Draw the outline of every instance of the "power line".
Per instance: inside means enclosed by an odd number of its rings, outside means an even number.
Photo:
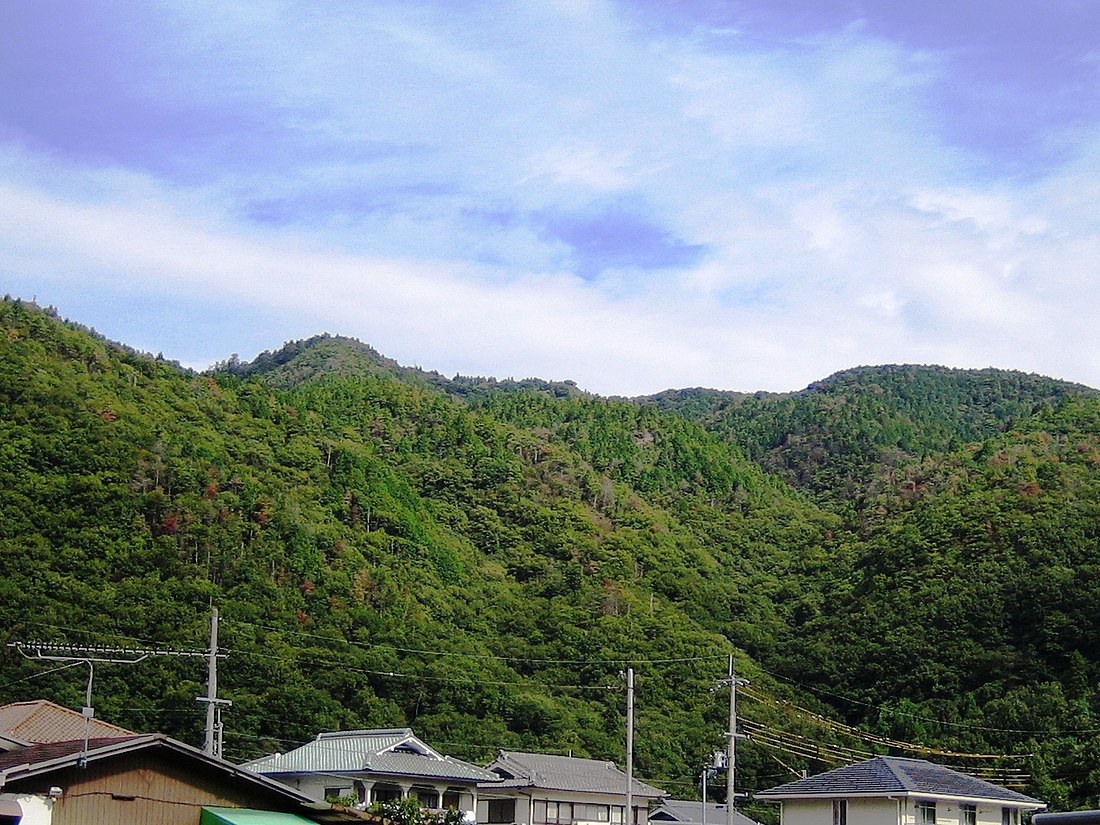
[[[795,686],[808,693],[821,696],[826,696],[871,709],[917,720],[960,729],[1010,734],[1055,736],[1060,735],[1091,735],[1100,733],[1100,728],[1080,729],[1064,729],[1048,730],[999,728],[972,723],[944,721],[936,718],[899,710],[887,706],[871,703],[817,687],[813,687],[794,679],[760,668],[761,672],[779,680]]]
[[[0,684],[0,688],[6,688],[12,685],[31,680],[59,671],[80,665],[83,662],[75,661],[67,664],[52,668],[41,672]]]
[[[706,661],[726,660],[729,654],[717,654],[702,656],[665,658],[581,659],[564,659],[508,656],[402,647],[390,644],[361,642],[344,638],[273,627],[257,623],[235,620],[222,620],[227,624],[251,627],[277,633],[316,639],[328,642],[336,642],[366,649],[387,649],[399,652],[440,657],[454,657],[540,664],[584,665],[610,665],[667,664]]]
[[[831,729],[874,744],[933,755],[957,758],[1002,760],[1007,759],[1021,759],[1029,757],[1033,754],[983,754],[953,751],[945,749],[926,746],[874,734],[828,718],[786,700],[778,700],[764,696],[748,688],[745,695],[764,704],[779,708],[787,708],[795,710],[799,714]]]
[[[550,689],[613,692],[622,690],[622,685],[581,685],[540,683],[532,680],[520,681],[457,678],[366,668],[349,664],[343,661],[330,661],[322,659],[307,659],[304,661],[315,665],[339,667],[343,669],[376,676],[467,685],[484,685],[505,686],[517,688],[527,688],[536,687]],[[234,655],[295,663],[300,663],[304,657],[293,658],[250,651],[234,650]]]

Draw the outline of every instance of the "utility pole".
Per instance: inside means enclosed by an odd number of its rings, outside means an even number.
[[[634,825],[633,808],[632,779],[634,712],[634,673],[633,668],[627,668],[627,718],[626,741],[626,806],[623,825]]]
[[[232,701],[217,698],[218,684],[217,678],[218,642],[218,608],[212,608],[211,617],[210,642],[207,654],[208,664],[207,695],[195,699],[206,704],[206,720],[203,752],[209,756],[221,757],[222,735],[221,710],[223,706],[231,706]]]
[[[729,657],[727,682],[729,689],[729,728],[727,732],[727,800],[726,825],[735,825],[735,743],[738,736],[736,729],[737,722],[736,711],[736,688],[738,684],[748,684],[747,680],[736,677],[734,669],[734,659],[732,653]]]
[[[706,825],[707,803],[707,780],[709,769],[704,766],[701,777],[701,794],[702,798],[701,809],[701,825]]]

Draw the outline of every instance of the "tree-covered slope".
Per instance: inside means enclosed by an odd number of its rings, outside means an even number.
[[[359,342],[324,336],[201,376],[125,350],[18,302],[5,301],[0,308],[0,611],[7,638],[202,649],[211,605],[221,610],[226,731],[226,755],[240,760],[311,739],[319,730],[407,724],[455,756],[483,761],[497,746],[623,758],[623,669],[637,670],[637,772],[678,795],[690,795],[705,755],[722,744],[726,701],[713,691],[731,653],[753,684],[744,691],[738,788],[759,789],[873,750],[920,754],[976,770],[1007,765],[1029,774],[1025,788],[1061,806],[1097,803],[1099,627],[1100,401],[1083,389],[1018,374],[884,368],[834,376],[805,398],[724,396],[703,416],[704,391],[690,392],[694,421],[665,396],[645,403],[600,399],[569,384],[444,377],[396,365]],[[93,700],[102,719],[201,741],[202,661],[155,656],[139,664],[97,667]],[[76,707],[83,703],[84,670],[27,661],[9,648],[0,664],[3,701],[44,696]],[[835,441],[808,492],[759,467],[762,433],[834,433]],[[827,498],[857,483],[859,496]],[[973,754],[1015,754],[992,764]]]
[[[234,707],[227,713],[226,754],[238,760],[308,738],[320,729],[411,724],[458,755],[484,759],[497,747],[544,749],[622,758],[623,670],[631,662],[639,672],[639,774],[689,784],[696,763],[721,741],[722,702],[709,693],[729,654],[772,648],[790,590],[780,573],[820,555],[835,519],[815,510],[695,425],[630,406],[517,394],[468,405],[441,391],[386,370],[307,370],[296,357],[332,359],[331,338],[271,367],[303,380],[267,382],[265,369],[199,376],[112,346],[26,305],[0,304],[0,590],[0,617],[9,639],[202,648],[210,605],[222,610],[224,643],[231,651],[220,680]],[[202,669],[198,660],[155,658],[139,665],[99,668],[95,702],[102,717],[140,729],[161,729],[197,742]],[[9,651],[0,678],[12,699],[43,695],[78,706],[84,685],[78,671],[47,672]],[[608,459],[607,438],[627,451],[619,463]],[[594,434],[582,440],[569,427]]]
[[[732,440],[764,468],[815,494],[819,501],[833,504],[862,497],[871,478],[882,468],[943,451],[1005,431],[1067,398],[1098,395],[1094,389],[1033,374],[994,369],[962,370],[931,366],[906,365],[857,368],[839,372],[794,394],[749,394],[702,390],[670,391],[642,400],[704,424],[709,431]]]

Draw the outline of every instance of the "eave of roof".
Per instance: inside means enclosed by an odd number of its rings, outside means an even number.
[[[531,789],[625,796],[625,773],[610,762],[583,758],[500,750],[490,768],[499,767],[513,775],[513,779],[505,779],[498,785],[485,788],[492,791],[497,788],[514,790]],[[667,796],[667,792],[634,778],[631,787],[632,795],[642,798],[658,799]]]
[[[955,770],[920,759],[878,756],[867,760],[759,792],[755,797],[767,801],[869,797],[920,797],[992,802],[1012,807],[1027,808],[1044,807],[1042,801]]]
[[[283,754],[274,754],[245,763],[244,768],[268,775],[288,776],[310,774],[368,775],[397,778],[431,780],[462,785],[474,785],[481,783],[499,784],[500,778],[480,766],[440,754],[412,735],[408,728],[376,731],[355,731],[321,734],[314,740]],[[408,753],[394,750],[407,743],[415,744],[417,753]]]
[[[77,765],[85,757],[89,763],[154,747],[162,747],[234,776],[241,780],[261,787],[293,802],[313,807],[317,805],[316,800],[292,788],[262,775],[254,773],[221,759],[208,755],[197,749],[162,734],[147,734],[135,736],[89,740],[86,753],[83,740],[35,745],[25,749],[0,754],[0,788],[9,783],[51,772],[55,770]]]

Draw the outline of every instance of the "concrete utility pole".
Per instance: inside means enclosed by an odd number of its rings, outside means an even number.
[[[729,657],[728,671],[729,701],[729,729],[727,733],[727,800],[726,825],[735,825],[735,765],[735,743],[738,736],[736,729],[737,724],[736,707],[736,688],[738,684],[748,684],[747,680],[736,677],[734,669],[734,661],[732,653]]]
[[[209,648],[207,653],[208,665],[207,693],[205,697],[200,696],[195,700],[206,703],[206,720],[203,752],[209,756],[221,757],[222,734],[221,711],[222,706],[231,706],[232,701],[217,698],[218,684],[217,678],[218,642],[218,608],[212,608],[210,638]]]
[[[634,673],[633,668],[627,668],[627,718],[626,741],[626,808],[624,812],[624,825],[634,825],[633,810],[632,777],[634,713]]]

